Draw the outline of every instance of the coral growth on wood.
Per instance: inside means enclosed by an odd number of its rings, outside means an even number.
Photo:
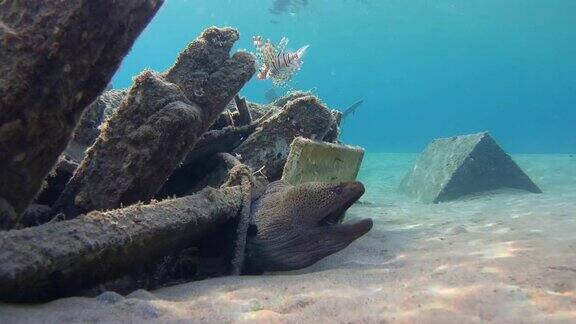
[[[297,136],[318,140],[334,141],[338,138],[339,116],[311,93],[293,92],[268,105],[249,102],[237,94],[255,72],[254,56],[245,52],[229,53],[241,35],[233,28],[208,28],[181,53],[172,67],[164,74],[146,70],[136,77],[131,89],[103,91],[137,36],[162,4],[161,0],[90,1],[86,0],[63,1],[49,0],[43,2],[0,0],[0,134],[0,231],[0,274],[0,301],[35,302],[80,294],[93,294],[104,286],[122,293],[141,288],[151,289],[172,283],[209,276],[246,273],[247,255],[262,257],[277,263],[262,239],[275,225],[253,216],[271,214],[253,205],[267,189],[268,181],[279,178],[291,142]],[[308,261],[283,267],[256,265],[259,270],[296,268]],[[284,218],[291,212],[276,216],[279,228],[289,223]],[[291,207],[299,211],[300,204],[297,200]],[[257,238],[259,223],[265,229]],[[273,253],[288,247],[274,246]]]
[[[135,205],[121,209],[104,212],[96,211],[72,220],[54,223],[18,230],[0,232],[0,300],[9,301],[40,301],[71,295],[118,275],[198,241],[210,231],[237,215],[242,206],[242,194],[239,186],[217,190],[209,187],[196,195],[163,201],[147,205]]]
[[[133,86],[117,111],[105,124],[99,137],[89,151],[54,207],[54,213],[63,212],[68,219],[93,210],[111,209],[151,199],[174,170],[180,164],[202,135],[216,119],[228,103],[255,72],[254,59],[250,54],[239,52],[230,57],[229,50],[240,35],[234,30],[229,28],[210,28],[188,46],[165,76],[146,71],[137,77]]]
[[[0,198],[12,207],[16,215],[21,214],[39,191],[44,180],[67,145],[84,109],[102,92],[137,37],[164,1],[159,0],[93,1],[89,0],[61,1],[6,0],[0,3],[0,89]],[[13,227],[19,218],[15,216],[0,220],[4,228]]]

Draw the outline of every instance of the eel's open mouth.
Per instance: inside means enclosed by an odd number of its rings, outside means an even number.
[[[342,223],[346,211],[364,194],[365,190],[364,186],[359,182],[355,182],[357,181],[343,184],[336,189],[342,197],[341,203],[335,205],[325,217],[320,220],[319,224],[323,226],[333,226]]]

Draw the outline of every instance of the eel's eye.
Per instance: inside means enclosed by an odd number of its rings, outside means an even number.
[[[338,186],[333,188],[332,187],[331,192],[336,195],[341,195],[343,192],[343,188],[342,186]]]

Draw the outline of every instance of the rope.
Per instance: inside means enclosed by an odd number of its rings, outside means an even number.
[[[231,169],[229,178],[223,187],[227,187],[236,185],[240,185],[242,194],[242,207],[239,214],[239,221],[236,232],[236,239],[233,248],[233,256],[231,262],[231,275],[240,275],[242,271],[244,263],[247,234],[249,226],[251,222],[251,209],[252,191],[255,181],[252,171],[249,167],[243,164],[238,164]]]

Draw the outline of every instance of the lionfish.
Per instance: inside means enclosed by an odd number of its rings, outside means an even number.
[[[302,59],[306,52],[308,45],[302,47],[295,52],[285,52],[286,45],[288,44],[288,39],[284,37],[277,46],[272,43],[268,39],[264,42],[261,36],[256,36],[252,38],[257,51],[256,52],[257,63],[259,66],[258,78],[262,80],[270,78],[275,86],[284,86],[301,67],[303,63]]]

